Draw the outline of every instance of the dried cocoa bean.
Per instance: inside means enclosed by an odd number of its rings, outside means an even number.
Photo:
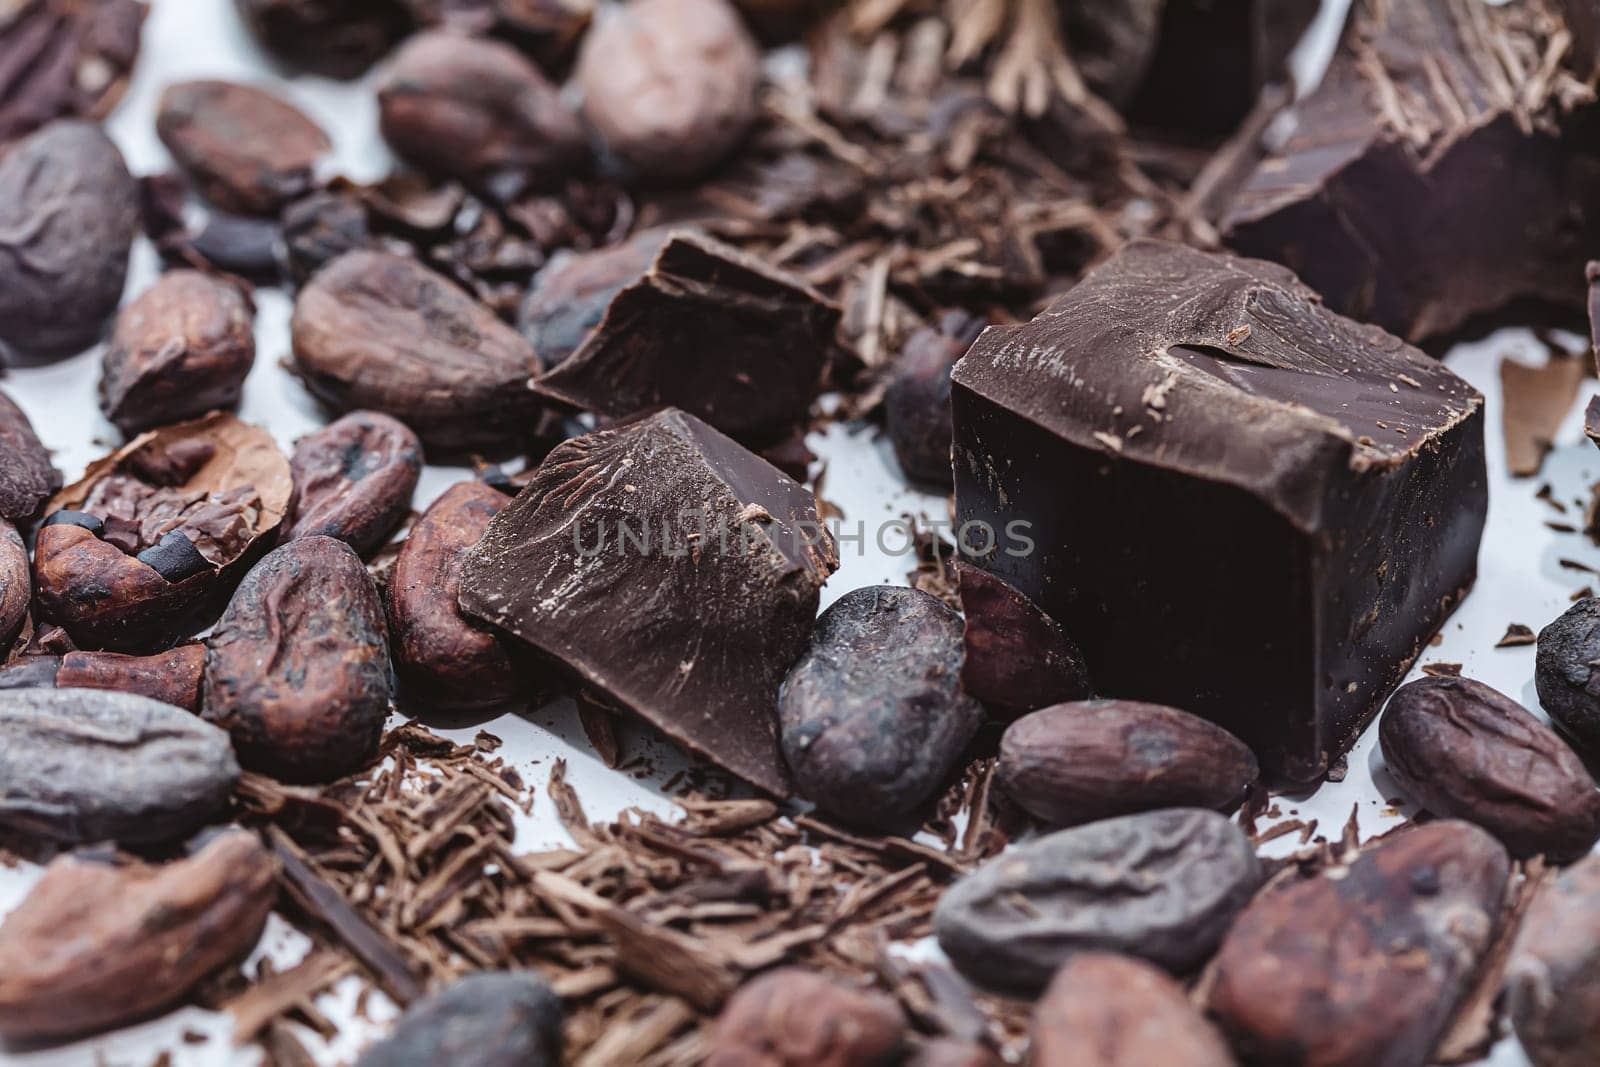
[[[933,595],[909,588],[882,586],[858,589],[844,595],[819,618],[808,647],[788,673],[780,691],[778,704],[782,750],[802,794],[826,811],[853,823],[888,827],[915,811],[944,784],[982,720],[982,708],[960,689],[961,619]]]
[[[294,492],[280,537],[284,542],[307,536],[330,536],[347,543],[362,556],[379,546],[406,515],[423,466],[422,442],[402,422],[380,413],[359,411],[350,413],[298,441],[291,459]]]
[[[1137,959],[1099,952],[1083,952],[1072,957],[1060,968],[1034,1009],[1030,1047],[1032,1067],[1145,1067],[1154,1063],[1168,1067],[1233,1067],[1235,1062],[1220,1034],[1193,1008],[1183,988],[1161,971]]]
[[[590,152],[576,115],[561,98],[560,91],[527,59],[511,45],[437,30],[412,37],[398,52],[379,91],[380,125],[384,138],[399,156],[426,172],[460,180],[503,201],[512,201],[528,190],[554,188],[582,168]]]
[[[204,690],[204,717],[229,731],[243,765],[289,781],[325,781],[358,769],[374,756],[390,698],[389,664],[382,611],[373,581],[352,548],[331,538],[311,535],[273,550],[244,578],[207,642],[208,651]]]
[[[255,357],[252,306],[237,286],[190,269],[170,272],[119,313],[104,357],[98,403],[108,419],[129,435],[157,426],[203,415],[211,410],[235,408]]]
[[[1219,726],[1174,708],[1129,701],[1102,700],[1063,704],[1033,712],[1013,722],[1001,739],[997,778],[1007,795],[1029,813],[1049,825],[1070,826],[1112,816],[1169,807],[1202,807],[1225,811],[1237,806],[1259,769],[1249,748]]]
[[[1054,704],[1087,698],[1092,692],[1082,653],[1055,620],[1004,580],[958,559],[955,564],[965,625],[962,687],[986,704],[1010,711],[1029,711]]]
[[[1217,956],[1208,1005],[1243,1054],[1276,1064],[1334,1067],[1410,1067],[1427,1062],[1437,1040],[1469,986],[1499,921],[1510,869],[1507,853],[1490,835],[1470,824],[1453,820],[1427,824],[1386,839],[1363,851],[1350,863],[1260,896],[1238,919]]]
[[[1458,677],[1427,677],[1400,688],[1390,700],[1380,722],[1380,742],[1388,770],[1408,797],[1436,815],[1469,820],[1495,835],[1515,858],[1542,853],[1555,860],[1569,860],[1587,853],[1600,838],[1600,793],[1579,756],[1557,735],[1512,699],[1481,683]]]
[[[935,911],[935,932],[944,951],[968,978],[1003,990],[1033,993],[1043,988],[1066,957],[1085,949],[1102,949],[1140,957],[1174,972],[1186,972],[1205,962],[1261,881],[1261,868],[1247,837],[1224,816],[1201,809],[1172,809],[1099,821],[1016,845],[948,889]]]
[[[0,662],[3,662],[3,654],[20,630],[26,618],[31,600],[31,582],[28,556],[26,546],[19,533],[11,523],[0,517]]]
[[[102,335],[121,298],[133,239],[139,228],[139,190],[117,148],[98,126],[82,121],[55,121],[12,146],[0,160],[0,343],[27,353],[49,356],[69,355],[88,347]]]
[[[529,971],[473,974],[455,981],[439,993],[409,1008],[386,1039],[370,1047],[357,1061],[357,1067],[428,1067],[449,1064],[472,1064],[476,1067],[557,1067],[561,1064],[563,1015],[561,1001],[538,975]]]
[[[89,5],[71,0],[20,0],[7,6],[0,27],[0,146],[60,117],[105,118],[120,100],[139,51],[141,25],[149,9],[139,0],[103,0]]]
[[[1591,1067],[1600,1043],[1600,857],[1589,856],[1563,872],[1532,902],[1519,932],[1506,977],[1506,995],[1510,1015],[1522,1047],[1535,1067]]]
[[[157,866],[112,855],[67,855],[52,862],[32,891],[0,925],[0,1035],[12,1040],[35,1041],[67,1038],[134,1022],[181,1001],[207,975],[246,956],[256,944],[277,896],[276,863],[252,834],[235,829],[219,834],[190,858]]]
[[[1536,663],[1536,689],[1542,706],[1555,723],[1575,739],[1587,751],[1600,752],[1600,671],[1593,666],[1600,661],[1600,598],[1591,597],[1579,601],[1541,631],[1537,640]]]
[[[760,68],[760,51],[727,0],[631,0],[626,6],[600,18],[584,39],[574,77],[584,96],[583,113],[613,156],[637,176],[649,181],[685,180],[702,175],[724,159],[746,133],[756,116]]]
[[[984,322],[958,312],[948,315],[938,328],[924,327],[910,336],[896,361],[884,393],[885,423],[894,452],[905,476],[912,481],[948,489],[952,481],[951,455],[952,426],[950,405],[951,370],[984,326]]]
[[[982,1046],[946,1038],[928,1042],[915,1052],[906,1063],[906,1067],[1002,1067],[1002,1061],[993,1053]]]
[[[906,1037],[905,1021],[897,1002],[881,993],[850,988],[812,971],[792,967],[768,972],[743,985],[728,1002],[718,1020],[706,1067],[868,1067],[895,1062]]]
[[[0,689],[36,688],[95,689],[127,693],[148,698],[193,712],[200,711],[205,652],[204,644],[192,643],[152,656],[136,657],[116,653],[74,651],[59,655],[28,655],[0,671]]]
[[[61,485],[61,474],[54,468],[49,454],[39,440],[26,414],[4,393],[0,391],[0,520],[23,521],[36,515],[44,503]]]
[[[388,615],[395,662],[405,699],[420,710],[467,711],[503,705],[515,698],[519,688],[516,670],[508,648],[492,629],[462,614],[458,601],[464,557],[482,536],[491,519],[509,503],[511,498],[480,482],[462,482],[449,489],[416,522],[401,547],[386,589]]]
[[[265,49],[292,66],[328,77],[346,79],[361,75],[412,28],[410,6],[403,0],[235,0],[235,5],[248,28]]]
[[[224,813],[240,772],[226,734],[180,709],[144,697],[92,689],[33,689],[0,691],[0,824],[44,839],[72,843],[112,840],[125,844],[155,843],[185,837]]]
[[[565,250],[556,254],[538,274],[519,311],[518,326],[546,369],[558,366],[581,347],[601,322],[616,295],[639,280],[648,270],[671,232],[663,228],[642,231],[620,244],[584,252]]]
[[[321,128],[301,111],[275,95],[257,87],[215,80],[198,80],[169,85],[162,95],[156,121],[157,133],[174,158],[209,202],[226,211],[255,215],[271,215],[289,201],[311,190],[316,164],[331,151],[331,142]]]
[[[294,360],[309,390],[322,402],[340,411],[363,407],[388,413],[413,427],[429,449],[456,450],[502,445],[525,434],[540,410],[541,400],[526,388],[527,380],[540,369],[536,355],[522,338],[487,309],[440,276],[412,260],[379,252],[357,251],[339,257],[304,286],[297,300],[292,321]]]

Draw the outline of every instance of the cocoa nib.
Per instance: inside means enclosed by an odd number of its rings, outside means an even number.
[[[1594,665],[1600,661],[1600,598],[1588,597],[1577,602],[1540,632],[1537,640],[1535,681],[1540,703],[1555,723],[1573,737],[1587,751],[1600,751],[1600,672]]]
[[[892,1062],[901,1050],[906,1034],[905,1018],[894,1000],[878,992],[853,989],[821,974],[794,966],[769,972],[748,982],[729,1000],[718,1021],[705,1067],[861,1067]]]
[[[294,490],[280,537],[284,542],[307,536],[326,535],[345,542],[363,556],[378,546],[406,515],[423,466],[422,445],[416,434],[396,419],[380,413],[357,410],[298,440],[290,461]]]
[[[530,971],[477,973],[458,979],[439,993],[412,1006],[401,1018],[390,1035],[363,1052],[355,1067],[418,1067],[429,1064],[471,1063],[479,1067],[558,1067],[562,1062],[562,1002],[540,976]]]
[[[1146,1067],[1155,1063],[1171,1067],[1233,1067],[1235,1062],[1220,1034],[1191,1005],[1183,988],[1160,970],[1138,960],[1102,952],[1083,952],[1070,957],[1057,973],[1034,1009],[1030,1050],[1032,1067]]]
[[[139,0],[104,0],[87,4],[71,0],[23,0],[7,7],[4,24],[0,26],[0,147],[54,119],[64,117],[104,118],[121,98],[139,52],[141,27],[149,8]]]
[[[244,958],[256,944],[277,896],[276,863],[251,833],[235,830],[218,835],[191,857],[156,866],[118,857],[67,855],[54,861],[21,904],[0,923],[0,1034],[12,1040],[60,1039],[132,1023],[183,999],[206,975]]]
[[[934,596],[908,588],[881,586],[855,590],[843,596],[820,617],[806,650],[790,670],[781,689],[778,703],[782,748],[799,792],[824,810],[850,823],[891,827],[917,810],[944,785],[984,716],[980,704],[960,690],[961,618]]]
[[[370,575],[350,546],[328,537],[312,536],[293,541],[269,553],[246,575],[206,643],[208,648],[204,692],[205,717],[230,732],[243,765],[289,781],[326,781],[359,768],[374,756],[390,698],[389,662],[382,609]]]
[[[962,686],[979,700],[1007,711],[1025,711],[1091,696],[1089,678],[1081,652],[1055,620],[1006,581],[959,559],[955,563],[965,624]]]
[[[404,0],[235,0],[235,6],[256,39],[274,56],[304,70],[336,78],[354,78],[382,57],[412,27],[411,4]]]
[[[205,652],[203,644],[193,643],[151,656],[138,657],[106,652],[69,652],[62,655],[25,655],[0,670],[0,689],[58,688],[63,689],[96,689],[135,694],[194,712],[200,711],[201,689]]]
[[[0,663],[4,662],[4,653],[22,626],[27,616],[31,598],[31,580],[27,548],[20,534],[10,522],[0,517]]]
[[[1600,857],[1590,856],[1562,872],[1531,904],[1520,930],[1506,976],[1506,994],[1509,1011],[1522,1047],[1536,1067],[1588,1067],[1600,1038]]]
[[[0,392],[0,520],[23,521],[35,516],[48,498],[61,486],[61,475],[54,467],[48,452],[39,440],[28,417],[4,392]]]

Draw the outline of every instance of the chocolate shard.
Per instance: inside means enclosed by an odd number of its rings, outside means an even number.
[[[776,697],[785,672],[805,647],[818,608],[820,586],[838,565],[835,545],[818,521],[815,500],[803,487],[692,415],[671,408],[647,418],[571,440],[555,449],[513,503],[493,519],[463,565],[460,600],[464,610],[538,647],[561,661],[612,702],[637,713],[682,744],[774,795],[788,795],[791,785],[778,744]]]
[[[677,231],[668,237],[646,271],[612,298],[603,318],[576,353],[531,383],[538,394],[588,410],[620,417],[668,406],[678,407],[739,440],[765,442],[781,437],[803,419],[818,390],[825,365],[835,350],[840,309],[800,280],[704,235]]]
[[[961,675],[963,689],[986,704],[1012,711],[1028,711],[1059,703],[1084,699],[1093,694],[1081,652],[1059,624],[1013,586],[986,571],[960,560],[955,563],[965,624],[963,640],[965,652]]]
[[[1600,109],[1593,91],[1596,55],[1594,37],[1572,17],[1579,5],[1540,0],[1501,5],[1422,0],[1402,4],[1357,0],[1343,40],[1319,87],[1293,108],[1294,129],[1280,144],[1263,146],[1263,158],[1228,200],[1218,224],[1228,245],[1245,254],[1275,259],[1293,268],[1338,311],[1378,324],[1412,341],[1457,330],[1471,319],[1526,300],[1578,311],[1584,298],[1577,273],[1600,242],[1600,213],[1580,209],[1600,196]]]
[[[976,564],[1011,584],[1075,636],[1104,693],[1187,708],[1226,727],[1255,750],[1269,779],[1316,781],[1350,745],[1473,581],[1486,507],[1483,397],[1447,369],[1386,333],[1332,314],[1287,271],[1275,265],[1142,240],[1127,247],[1030,324],[987,330],[953,372],[957,519]]]

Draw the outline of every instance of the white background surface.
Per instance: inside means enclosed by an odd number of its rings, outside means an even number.
[[[1581,437],[1581,408],[1594,383],[1590,381],[1539,479],[1508,480],[1499,435],[1498,362],[1508,354],[1527,363],[1543,362],[1545,350],[1523,331],[1508,331],[1453,351],[1448,363],[1487,395],[1491,502],[1478,585],[1424,661],[1460,662],[1466,673],[1538,709],[1532,685],[1533,648],[1493,649],[1509,621],[1540,628],[1567,607],[1569,595],[1592,577],[1560,567],[1561,557],[1600,566],[1600,551],[1581,534],[1556,534],[1543,524],[1560,516],[1533,497],[1541,482],[1550,481],[1570,509],[1566,520],[1580,526],[1587,487],[1600,473],[1600,454]],[[155,0],[144,34],[144,48],[129,95],[107,125],[137,175],[166,169],[171,165],[152,128],[156,101],[165,83],[200,76],[264,81],[275,72],[245,33],[227,0]],[[540,790],[532,817],[521,822],[518,845],[529,850],[567,843],[541,787],[555,758],[567,758],[572,779],[592,816],[608,817],[627,805],[671,808],[649,783],[604,768],[588,748],[569,704],[559,704],[524,717],[509,716],[484,726],[507,742],[500,753]],[[2,385],[29,415],[69,481],[118,439],[96,410],[99,350],[48,366],[10,370]],[[228,1020],[191,1008],[129,1030],[50,1050],[0,1050],[0,1063],[36,1066],[89,1063],[146,1065],[165,1049],[175,1064],[252,1063],[259,1054],[230,1046]],[[864,521],[868,529],[906,513],[945,518],[945,500],[906,490],[886,446],[869,432],[835,427],[811,445],[829,464],[824,495],[843,509],[847,530]],[[386,174],[392,161],[378,135],[371,75],[362,82],[342,83],[301,76],[277,89],[323,124],[337,146],[332,168],[362,181]],[[278,364],[287,355],[289,302],[282,291],[258,291],[258,361],[246,387],[241,416],[270,427],[286,450],[297,437],[323,423],[312,401]],[[1335,837],[1356,804],[1363,838],[1382,831],[1400,817],[1387,801],[1398,793],[1383,775],[1372,729],[1350,754],[1348,779],[1308,797],[1281,800],[1284,816],[1318,820],[1320,833]],[[880,553],[869,535],[863,547],[846,546],[841,568],[824,592],[824,605],[849,589],[878,582],[904,583],[912,558]],[[332,1048],[321,1048],[309,1032],[302,1035],[329,1063],[350,1059],[375,1029],[351,1014],[358,983],[351,977],[323,1000],[327,1015],[350,1026]],[[305,951],[305,939],[274,918],[260,949],[286,967]],[[647,754],[663,778],[683,763],[667,745],[631,732],[624,735],[625,756]],[[0,869],[0,911],[9,910],[36,880],[38,871]],[[429,467],[414,502],[419,511],[468,471]],[[155,252],[140,239],[127,295],[141,293],[158,273]],[[1489,1062],[1504,1067],[1527,1062],[1509,1040]],[[1269,851],[1290,851],[1298,842],[1293,836],[1268,845]],[[471,740],[475,727],[454,733],[459,741]]]

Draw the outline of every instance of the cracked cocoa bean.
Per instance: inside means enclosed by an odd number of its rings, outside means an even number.
[[[1505,850],[1489,835],[1471,824],[1450,820],[1423,825],[1375,843],[1349,863],[1263,894],[1239,917],[1214,961],[1208,1008],[1246,1057],[1276,1064],[1327,1067],[1411,1067],[1428,1062],[1436,1042],[1468,990],[1498,925],[1511,866]]]
[[[345,79],[357,77],[387,53],[413,26],[409,6],[404,0],[235,0],[235,5],[248,28],[265,49],[292,66],[332,78]]]
[[[906,1039],[906,1023],[897,1002],[880,992],[851,988],[817,973],[794,966],[765,973],[742,986],[726,1005],[718,1019],[706,1067],[872,1067],[895,1062]]]
[[[558,1067],[562,1060],[562,1003],[541,977],[530,971],[477,973],[458,979],[442,991],[410,1008],[400,1019],[390,1036],[369,1048],[357,1061],[356,1067],[430,1067],[434,1065],[471,1063],[477,1067]]]
[[[31,583],[29,561],[26,546],[20,534],[10,522],[0,517],[0,663],[13,638],[17,636],[26,618],[31,600]]]
[[[28,896],[0,924],[0,1036],[19,1041],[57,1040],[133,1023],[182,1000],[202,979],[225,966],[242,960],[257,943],[277,896],[276,863],[253,834],[234,829],[217,835],[189,858],[155,866],[112,854],[68,854],[53,861]]]
[[[47,688],[72,689],[97,689],[134,694],[195,712],[200,710],[205,651],[204,644],[192,643],[155,655],[139,657],[115,653],[74,651],[59,655],[29,655],[0,670],[0,689]]]
[[[1054,826],[1070,826],[1112,816],[1171,807],[1201,807],[1225,811],[1236,807],[1260,770],[1249,748],[1222,728],[1196,716],[1168,707],[1129,701],[1098,700],[1056,705],[1021,717],[1006,730],[1001,741],[996,779],[1011,799],[1039,820]]]
[[[1082,654],[1060,625],[1010,583],[958,559],[955,565],[965,626],[962,683],[967,692],[986,704],[1014,714],[1089,697],[1092,691]]]
[[[0,520],[24,521],[37,515],[44,503],[61,485],[61,474],[54,468],[49,453],[40,442],[28,417],[5,393],[0,392]]]
[[[952,886],[937,905],[933,923],[940,945],[958,968],[972,980],[1006,991],[1037,994],[1069,955],[1089,948],[1138,956],[1173,972],[1187,972],[1204,963],[1261,882],[1261,868],[1247,837],[1225,817],[1207,809],[1172,809],[1104,820],[1017,844]]]
[[[225,813],[240,771],[226,734],[180,709],[144,697],[95,689],[29,689],[0,691],[0,824],[39,838],[68,843],[110,840],[125,844],[157,843],[185,837]]]
[[[778,702],[781,745],[800,792],[820,808],[852,823],[891,827],[918,809],[944,784],[982,720],[982,707],[960,689],[961,618],[936,597],[911,588],[882,586],[855,590],[844,595],[819,618],[807,648],[784,679]]]
[[[1507,1005],[1520,1043],[1535,1067],[1591,1067],[1600,1043],[1600,857],[1589,856],[1561,873],[1532,903],[1519,931],[1506,976]]]
[[[122,296],[131,246],[140,222],[139,189],[116,146],[97,125],[78,121],[55,121],[13,145],[0,160],[0,344],[35,356],[71,355],[90,346],[102,335]]]
[[[1098,952],[1086,952],[1071,956],[1054,977],[1033,1011],[1030,1051],[1031,1067],[1145,1067],[1154,1063],[1168,1067],[1233,1067],[1235,1062],[1220,1034],[1194,1009],[1182,987],[1162,971],[1133,958]]]
[[[1403,686],[1391,698],[1381,720],[1379,737],[1387,768],[1408,797],[1436,815],[1472,821],[1496,836],[1515,858],[1542,854],[1560,862],[1586,854],[1600,838],[1600,793],[1581,759],[1561,738],[1512,699],[1479,682],[1457,677],[1428,677]]]
[[[102,412],[126,435],[238,405],[244,381],[254,364],[253,307],[237,286],[194,270],[178,270],[167,274],[119,313],[104,357],[98,399]]]
[[[374,757],[390,699],[389,661],[381,605],[370,575],[350,546],[322,535],[298,539],[272,551],[244,578],[206,644],[208,650],[204,689],[204,717],[229,731],[243,765],[288,781],[326,781],[356,770]]]
[[[356,411],[297,441],[291,460],[294,491],[280,537],[285,542],[307,536],[329,536],[345,542],[363,556],[379,546],[407,514],[423,465],[422,445],[415,433],[398,420],[376,412]]]
[[[1600,599],[1591,597],[1579,601],[1541,631],[1537,640],[1535,681],[1540,703],[1553,720],[1587,751],[1600,753],[1600,672],[1594,665],[1600,662]]]

